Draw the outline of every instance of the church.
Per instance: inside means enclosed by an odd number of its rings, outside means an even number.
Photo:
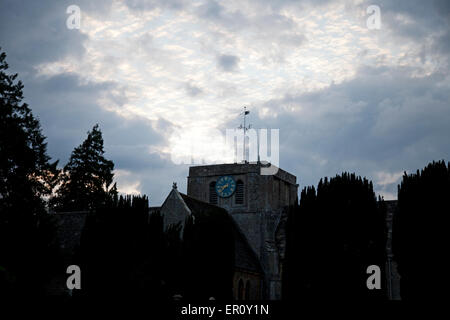
[[[175,183],[162,205],[158,207],[150,207],[148,214],[157,211],[162,215],[163,227],[167,230],[172,225],[178,225],[182,228],[189,215],[195,223],[196,218],[202,219],[202,214],[217,217],[231,228],[234,259],[232,273],[232,295],[234,300],[282,300],[282,278],[286,244],[287,207],[296,204],[298,187],[296,176],[280,169],[273,175],[260,174],[265,164],[258,162],[254,163],[242,162],[240,163],[191,166],[189,170],[186,194],[180,192]],[[52,213],[56,226],[58,243],[63,256],[63,265],[73,265],[73,257],[80,245],[81,237],[87,221],[88,211]],[[392,222],[397,206],[397,200],[385,202],[387,206],[386,226],[387,230],[386,257],[386,284],[389,300],[400,300],[400,280],[395,259],[392,252]],[[66,273],[59,273],[49,282],[48,289],[49,295],[66,295],[68,291],[65,285]]]
[[[196,216],[200,211],[217,209],[224,210],[233,222],[233,227],[235,254],[233,284],[233,297],[238,300],[252,300],[265,299],[276,300],[281,299],[281,290],[282,264],[285,252],[286,234],[287,207],[296,203],[298,191],[298,184],[295,176],[279,168],[274,175],[262,175],[261,171],[266,165],[259,162],[254,163],[244,162],[243,163],[190,166],[187,184],[187,194],[180,193],[175,184],[161,207],[153,207],[150,211],[159,210],[163,217],[165,229],[174,224],[183,225],[188,215]]]

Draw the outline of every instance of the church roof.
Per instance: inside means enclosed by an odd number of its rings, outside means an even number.
[[[185,203],[191,211],[194,216],[202,215],[206,216],[215,215],[222,215],[224,219],[228,219],[231,223],[234,241],[235,253],[235,268],[244,269],[248,271],[259,273],[263,273],[260,262],[256,254],[250,245],[246,237],[230,214],[223,208],[201,201],[184,194],[179,193]]]
[[[206,216],[215,215],[220,215],[227,216],[228,214],[226,210],[220,207],[207,203],[191,197],[185,194],[181,193],[179,193],[185,203],[194,215],[202,215]]]

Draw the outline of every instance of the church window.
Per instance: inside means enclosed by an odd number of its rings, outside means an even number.
[[[209,202],[212,204],[217,204],[218,202],[218,198],[217,193],[215,189],[216,183],[215,181],[214,181],[209,184]]]
[[[240,279],[238,283],[238,300],[243,300],[244,298],[244,283],[242,279]]]
[[[245,290],[245,300],[250,300],[251,297],[250,294],[251,287],[250,280],[247,280]]]
[[[240,180],[239,179],[236,183],[235,203],[238,204],[244,204],[244,183]]]

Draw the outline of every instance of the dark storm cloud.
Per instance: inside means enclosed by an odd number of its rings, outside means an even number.
[[[314,92],[306,93],[289,89],[289,94],[281,92],[271,100],[255,104],[250,118],[257,128],[280,128],[280,166],[297,175],[302,186],[316,184],[321,177],[334,175],[344,170],[353,171],[374,180],[377,190],[396,194],[396,184],[380,180],[380,176],[421,168],[432,160],[449,159],[450,117],[448,74],[450,63],[450,1],[398,1],[378,0],[361,4],[363,10],[369,5],[376,4],[381,8],[382,28],[376,35],[403,45],[407,54],[417,54],[423,64],[428,60],[439,61],[441,67],[426,76],[415,76],[413,67],[370,67],[361,65],[352,79]],[[0,2],[0,45],[7,53],[11,70],[18,72],[25,85],[24,94],[33,111],[40,119],[51,156],[65,163],[74,147],[80,144],[95,123],[99,123],[104,135],[106,156],[114,161],[117,169],[126,171],[128,182],[140,181],[140,191],[149,194],[153,205],[160,203],[170,190],[173,181],[177,181],[181,191],[185,189],[188,166],[175,166],[168,155],[154,150],[166,148],[173,125],[169,120],[160,119],[152,121],[139,117],[124,117],[103,108],[98,101],[106,100],[111,102],[111,109],[121,110],[128,101],[126,84],[111,81],[89,82],[75,74],[65,73],[49,77],[36,75],[35,67],[42,63],[61,61],[70,56],[81,63],[86,54],[87,34],[66,28],[66,8],[73,3],[81,7],[81,11],[101,19],[109,17],[112,1],[65,0],[61,1],[29,1],[5,0]],[[307,9],[315,7],[325,14],[330,1],[296,1],[292,0],[266,1],[249,1],[246,5],[233,8],[227,3],[216,1],[205,1],[196,6],[181,0],[157,1],[127,0],[126,5],[136,14],[144,10],[165,9],[179,13],[183,10],[213,28],[205,32],[227,35],[225,48],[213,41],[208,51],[216,62],[219,72],[231,72],[239,70],[241,53],[230,54],[234,37],[238,37],[244,31],[251,35],[251,40],[267,49],[273,60],[283,62],[284,53],[306,44],[307,37],[294,19],[283,13],[291,7]],[[210,87],[201,82],[192,82],[186,77],[176,79],[178,87],[190,97],[201,98],[214,89],[221,100],[237,95],[237,84],[229,82]],[[155,65],[161,65],[171,54],[159,48],[151,33],[142,33],[133,50],[149,55]],[[410,53],[408,43],[423,45],[420,52]],[[268,115],[256,118],[259,108],[268,108]]]
[[[9,0],[0,2],[0,44],[9,55],[8,59],[9,63],[14,70],[29,72],[31,67],[39,63],[45,62],[54,61],[69,55],[79,57],[84,54],[84,48],[82,44],[86,40],[86,36],[76,31],[67,29],[65,24],[67,18],[66,9],[68,5],[65,5],[63,0],[59,2],[53,1],[25,1]]]
[[[173,178],[171,173],[176,171],[173,164],[166,158],[152,151],[152,147],[167,145],[166,137],[157,132],[170,132],[171,123],[163,120],[151,121],[141,117],[134,117],[124,118],[113,112],[105,110],[97,104],[97,100],[102,96],[110,94],[112,89],[117,89],[117,84],[112,82],[80,84],[76,75],[62,74],[45,80],[41,78],[37,81],[26,81],[26,88],[27,100],[38,115],[47,137],[49,154],[55,159],[61,159],[61,166],[66,163],[73,148],[79,145],[86,137],[86,133],[95,123],[99,123],[103,134],[105,146],[105,156],[114,161],[116,169],[125,170],[130,173],[133,180],[141,182],[141,192],[151,195],[152,199],[158,202],[165,196],[157,186],[162,182],[166,182],[170,187]],[[126,98],[110,96],[110,100],[116,103],[116,107],[120,107],[122,103],[126,102]],[[157,175],[161,176],[156,181],[152,178]],[[118,184],[120,190],[121,186],[120,180]]]
[[[450,47],[449,43],[450,35],[450,1],[444,0],[420,1],[422,0],[406,0],[396,1],[382,0],[375,3],[380,7],[382,24],[388,27],[394,37],[398,37],[408,39],[416,42],[422,44],[421,60],[424,64],[426,56],[430,56],[435,59],[439,59],[446,63],[447,68],[450,64]],[[363,8],[374,3],[367,0],[362,6]],[[382,31],[385,30],[382,25]]]
[[[101,16],[109,12],[112,1],[108,0],[91,1],[87,0],[79,0],[75,3],[71,0],[52,0],[36,1],[14,0],[2,0],[0,4],[0,45],[9,55],[8,60],[12,69],[23,73],[33,72],[29,69],[40,63],[55,61],[68,56],[81,58],[85,52],[83,42],[87,40],[87,36],[74,29],[70,30],[66,26],[66,21],[69,16],[66,12],[67,7],[73,4],[79,5],[82,17],[84,12]]]
[[[237,70],[240,59],[239,57],[232,55],[222,54],[224,55],[219,55],[217,58],[217,64],[220,70],[227,72],[232,72]]]
[[[32,107],[39,116],[44,132],[47,137],[49,154],[55,159],[60,159],[61,166],[66,163],[74,147],[78,146],[86,137],[86,133],[95,123],[99,123],[103,134],[105,149],[105,156],[115,162],[115,169],[124,170],[129,173],[132,180],[141,182],[141,191],[151,196],[152,201],[160,202],[165,196],[159,186],[163,182],[170,186],[174,178],[172,174],[177,168],[167,159],[152,151],[151,147],[167,145],[166,138],[155,131],[154,127],[160,129],[164,128],[168,133],[171,124],[163,120],[152,122],[143,118],[133,117],[125,119],[115,113],[102,109],[96,102],[98,98],[117,86],[111,82],[79,84],[77,76],[64,74],[34,82],[25,81],[26,87],[25,91]],[[119,188],[126,186],[121,177],[118,183]]]
[[[34,112],[38,115],[48,137],[49,153],[65,162],[73,148],[83,141],[87,132],[95,123],[99,123],[104,135],[106,149],[118,166],[130,169],[134,167],[142,167],[148,165],[149,146],[163,144],[165,139],[153,130],[153,123],[146,119],[133,117],[125,119],[114,112],[108,111],[99,106],[97,102],[101,97],[108,97],[117,109],[127,100],[122,96],[111,96],[112,89],[117,89],[117,84],[110,82],[81,84],[79,77],[72,74],[61,74],[48,78],[40,77],[25,81],[25,89],[26,99],[32,107]]]
[[[280,99],[268,101],[257,107],[267,107],[278,112],[278,116],[259,118],[253,121],[263,128],[280,128],[280,165],[301,176],[301,185],[316,185],[320,177],[334,175],[345,170],[366,176],[377,182],[377,175],[382,172],[395,173],[405,170],[413,171],[426,165],[429,161],[441,159],[450,159],[450,148],[448,144],[450,137],[450,92],[439,85],[444,79],[440,74],[422,78],[411,77],[412,69],[380,67],[382,68],[361,68],[354,79],[313,93],[293,95],[287,95]],[[378,189],[395,194],[397,185],[394,183],[385,188],[379,184]],[[293,106],[296,111],[288,111]],[[252,113],[253,118],[257,115]]]

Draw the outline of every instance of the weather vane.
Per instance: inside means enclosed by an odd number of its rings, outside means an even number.
[[[246,136],[247,130],[249,130],[252,126],[250,123],[247,127],[246,124],[246,117],[250,112],[245,105],[243,108],[244,109],[243,112],[240,113],[240,115],[243,115],[243,124],[242,124],[237,128],[239,129],[243,129],[244,132],[243,137],[243,156],[244,162],[249,162],[247,161],[246,150]]]

